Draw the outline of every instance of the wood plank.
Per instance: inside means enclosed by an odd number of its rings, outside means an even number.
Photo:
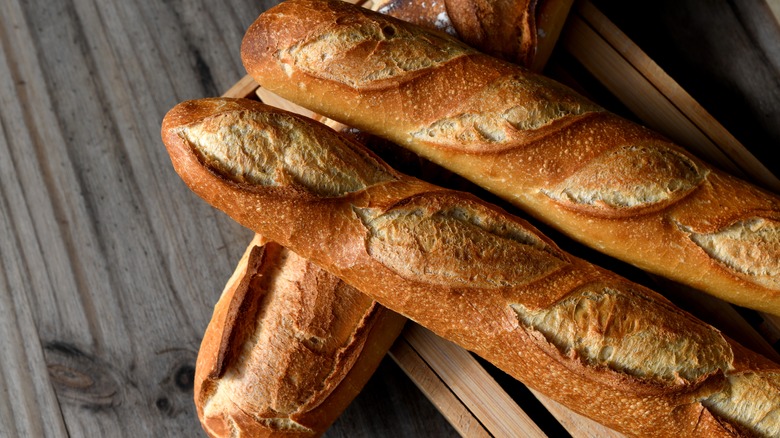
[[[138,74],[138,67],[170,64],[176,53],[143,49],[156,39],[142,24],[141,3],[111,4],[83,1],[60,3],[11,1],[0,4],[2,83],[3,164],[16,172],[3,168],[3,251],[4,296],[10,294],[14,300],[4,300],[3,311],[17,316],[3,319],[4,341],[9,341],[6,358],[18,358],[3,365],[4,396],[14,400],[4,407],[3,431],[15,430],[23,436],[137,436],[196,435],[199,430],[187,384],[201,332],[210,311],[211,300],[198,294],[207,289],[197,283],[207,276],[215,287],[224,281],[230,262],[191,264],[186,249],[228,255],[220,227],[195,229],[184,224],[215,216],[209,208],[198,207],[203,213],[183,221],[171,221],[167,208],[184,207],[178,212],[185,218],[193,202],[173,173],[159,138],[159,122],[166,104],[155,93],[164,89],[171,95],[170,82],[160,81],[162,68],[153,67],[150,75]],[[192,232],[185,240],[196,244],[180,244],[167,236],[188,227]],[[250,234],[243,230],[232,239],[237,243]],[[223,231],[240,229],[224,219]],[[177,69],[193,71],[187,59]],[[179,265],[168,271],[178,257]]]
[[[11,206],[21,201],[16,197],[22,192],[16,184],[16,176],[10,160],[0,160],[0,243],[0,267],[0,317],[0,353],[3,359],[0,365],[0,436],[40,436],[63,437],[68,436],[64,421],[59,411],[59,404],[49,378],[49,370],[43,356],[43,350],[33,318],[29,296],[30,272],[25,269],[19,241],[18,229],[9,213],[13,210]],[[7,132],[3,129],[4,123],[0,123],[0,154],[8,156]],[[5,56],[0,55],[0,78],[11,77],[5,75]],[[0,80],[4,86],[7,81]]]
[[[416,324],[410,324],[404,331],[403,336],[405,341],[414,348],[450,389],[468,408],[494,437],[511,437],[520,435],[528,437],[545,437],[546,435],[534,422],[476,361],[471,356],[467,351],[435,335],[426,329]]]
[[[478,418],[471,412],[430,367],[423,358],[410,344],[405,337],[401,337],[391,348],[388,354],[434,405],[443,414],[458,433],[465,437],[488,437],[491,435],[480,422]]]
[[[84,315],[58,308],[58,299],[73,299],[73,278],[68,271],[68,252],[63,238],[58,233],[57,219],[65,212],[51,197],[62,193],[47,193],[47,186],[54,181],[39,173],[50,163],[42,162],[40,152],[44,142],[61,140],[56,134],[44,130],[40,125],[55,120],[43,105],[31,109],[26,103],[47,99],[46,95],[34,84],[43,77],[34,57],[20,5],[13,1],[0,3],[0,134],[0,217],[0,265],[3,269],[0,279],[0,327],[3,356],[0,383],[0,433],[9,436],[69,436],[50,374],[51,363],[46,362],[43,343],[39,334],[41,328],[49,334],[69,329],[57,327],[60,317],[78,317],[77,321],[85,321]],[[42,158],[56,161],[59,157],[54,152]],[[68,184],[68,179],[57,179],[54,184]],[[70,326],[69,331],[80,333],[78,326]]]

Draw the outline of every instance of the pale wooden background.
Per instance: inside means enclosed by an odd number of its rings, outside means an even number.
[[[251,235],[193,195],[174,173],[159,137],[160,122],[166,111],[181,100],[218,95],[244,75],[238,52],[244,30],[271,1],[0,0],[0,301],[0,436],[201,436],[192,401],[192,374],[198,345],[216,299]],[[652,2],[635,11],[613,0],[596,2],[750,148],[766,161],[780,139],[779,45],[772,15],[759,13],[763,1],[718,2],[683,0]],[[385,361],[366,390],[329,432],[329,436],[449,436],[454,432],[391,362]],[[767,161],[767,165],[777,171],[777,162]]]

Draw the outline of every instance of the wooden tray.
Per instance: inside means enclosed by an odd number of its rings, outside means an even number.
[[[560,41],[561,48],[578,62],[641,121],[714,164],[776,192],[780,192],[780,181],[687,93],[587,0],[574,5]],[[622,435],[590,420],[533,391],[516,389],[519,384],[501,386],[496,379],[503,380],[501,373],[481,363],[468,352],[412,322],[388,353],[462,436],[514,436],[543,437],[550,433],[541,417],[551,415],[574,437],[616,437]],[[770,315],[754,314],[749,324],[739,311],[729,304],[661,279],[655,279],[664,287],[655,289],[674,290],[677,303],[749,347],[779,361],[780,355],[772,346],[780,339],[780,319]],[[250,77],[245,77],[226,92],[224,96],[253,98],[306,115],[313,113],[262,90]],[[560,65],[551,65],[547,73],[576,88],[584,89],[573,74]],[[540,403],[548,413],[539,414]]]

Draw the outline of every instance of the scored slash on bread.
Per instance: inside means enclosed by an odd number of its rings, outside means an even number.
[[[242,48],[242,57],[249,73],[264,87],[285,98],[342,123],[387,138],[471,180],[573,238],[617,258],[737,304],[780,315],[780,198],[716,170],[657,134],[607,112],[549,79],[479,53],[446,36],[340,2],[290,0],[263,13],[247,32]]]
[[[169,112],[163,123],[163,137],[176,170],[194,191],[237,221],[312,260],[391,309],[478,354],[532,388],[604,424],[631,435],[682,436],[732,436],[742,428],[770,436],[780,432],[777,416],[780,401],[780,366],[734,343],[711,327],[680,311],[659,295],[561,251],[529,224],[467,194],[445,190],[395,172],[362,147],[307,119],[246,100],[207,99],[182,103]],[[507,272],[487,273],[472,268],[478,262],[488,265],[499,259],[516,261],[517,267]],[[270,151],[284,150],[283,159],[265,161]],[[299,161],[299,156],[318,157],[315,161]],[[407,266],[398,260],[413,260]]]

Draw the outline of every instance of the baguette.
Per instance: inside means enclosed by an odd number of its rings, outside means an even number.
[[[526,222],[467,193],[443,189],[396,172],[363,147],[308,119],[249,100],[206,99],[178,104],[164,117],[162,136],[176,171],[193,191],[243,225],[282,244],[323,267],[378,302],[479,355],[533,389],[601,423],[631,436],[777,436],[780,432],[780,366],[738,344],[673,305],[662,296],[564,252]]]
[[[522,65],[529,66],[534,62],[537,44],[536,0],[449,0],[437,1],[397,0],[381,0],[372,5],[372,9],[408,22],[446,32],[473,47],[497,57]]]
[[[608,112],[556,82],[478,52],[441,33],[431,31],[334,0],[289,0],[263,13],[248,30],[242,45],[242,59],[249,73],[262,86],[294,102],[340,122],[389,139],[461,175],[527,211],[531,215],[580,242],[647,271],[664,276],[742,306],[780,315],[780,197],[713,168],[658,134]]]
[[[418,25],[442,31],[485,53],[526,67],[534,71],[541,71],[546,64],[558,39],[572,4],[574,0],[485,0],[478,2],[459,0],[433,1],[409,0],[378,0],[370,2],[370,9]]]
[[[246,436],[259,437],[316,437],[322,435],[364,386],[401,330],[406,319],[384,308],[346,284],[285,248],[256,236],[248,248],[215,307],[213,317],[205,333],[197,359],[194,390],[196,411],[204,429],[210,437]]]

